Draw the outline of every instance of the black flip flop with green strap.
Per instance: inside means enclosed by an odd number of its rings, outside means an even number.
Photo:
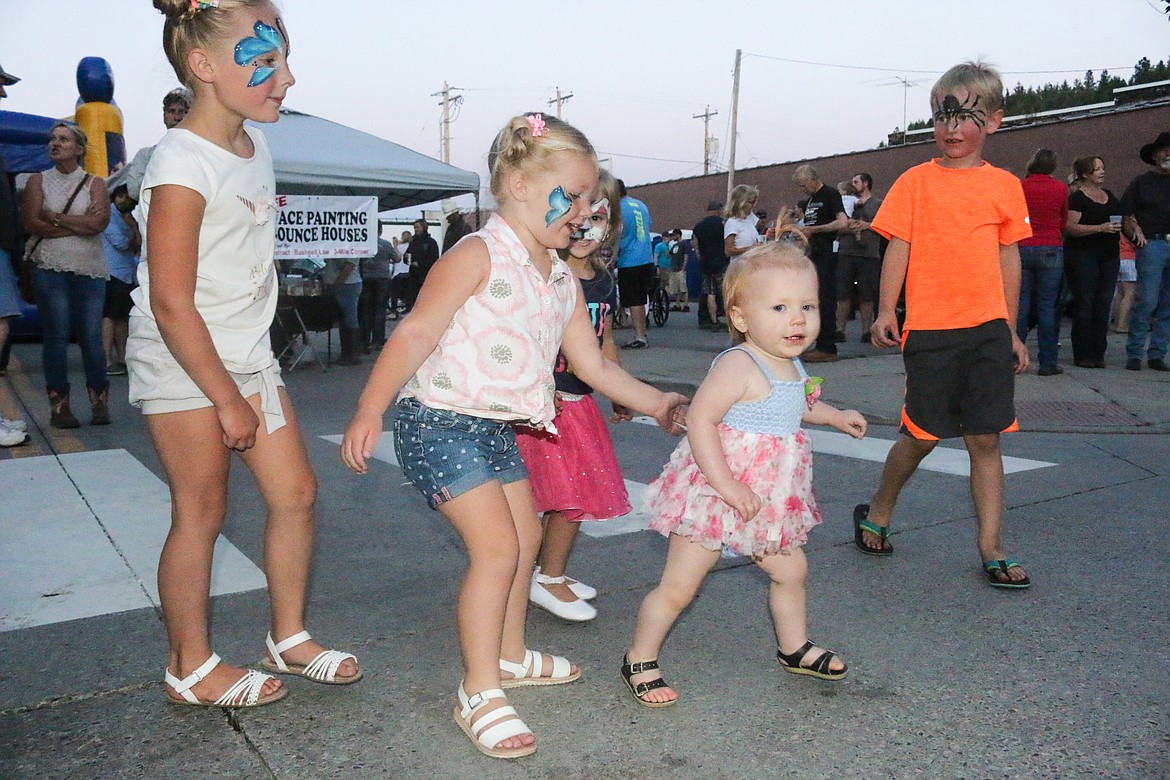
[[[883,557],[893,554],[893,547],[888,540],[890,530],[888,526],[879,526],[867,520],[870,507],[868,504],[860,504],[855,507],[853,514],[853,522],[855,533],[855,546],[862,552],[868,555]],[[868,532],[878,537],[881,542],[881,548],[871,548],[864,543],[863,532]]]
[[[1021,569],[1023,568],[1017,561],[1010,559],[984,561],[983,567],[991,587],[1006,589],[1025,589],[1030,587],[1032,583],[1029,577],[1025,574],[1024,578],[1019,580],[1011,580],[1008,574],[1009,570],[1013,568]]]

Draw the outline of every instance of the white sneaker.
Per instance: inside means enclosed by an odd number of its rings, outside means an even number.
[[[21,445],[27,443],[31,437],[25,432],[12,429],[5,426],[0,426],[0,447],[11,447]]]
[[[21,432],[27,432],[27,425],[25,421],[18,419],[11,419],[0,416],[0,427],[4,427]]]
[[[586,601],[580,598],[570,602],[561,601],[546,588],[546,584],[562,584],[566,580],[562,577],[554,578],[535,573],[530,588],[530,602],[540,607],[563,619],[576,622],[585,622],[594,619],[597,615],[597,610]]]

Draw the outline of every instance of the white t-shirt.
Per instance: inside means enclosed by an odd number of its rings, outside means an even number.
[[[728,218],[724,224],[724,238],[735,234],[735,248],[749,248],[759,241],[759,234],[756,228],[758,217],[753,213],[744,218]]]
[[[408,258],[409,242],[395,243],[395,249],[400,259],[392,265],[392,278],[409,272],[409,263]]]
[[[250,159],[242,158],[185,129],[170,129],[155,149],[144,176],[140,203],[135,213],[143,235],[142,259],[137,271],[139,286],[132,294],[135,306],[131,314],[130,337],[127,349],[136,351],[142,363],[176,363],[161,337],[150,306],[150,267],[167,259],[152,257],[148,220],[153,187],[176,184],[198,192],[206,203],[198,238],[198,261],[196,271],[195,306],[206,324],[218,354],[229,372],[254,373],[271,366],[273,359],[268,331],[276,308],[276,275],[273,261],[276,221],[274,172],[267,142],[260,129],[244,126],[256,149]],[[150,376],[139,377],[148,385]]]

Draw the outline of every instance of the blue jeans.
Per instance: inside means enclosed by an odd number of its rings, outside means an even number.
[[[105,298],[105,280],[71,273],[34,267],[33,280],[41,319],[43,336],[42,356],[44,377],[48,391],[65,392],[69,390],[67,351],[70,336],[75,335],[82,352],[87,386],[99,392],[107,389],[109,385],[106,360],[101,339],[101,322]]]
[[[1147,359],[1165,359],[1170,341],[1170,243],[1166,240],[1156,240],[1137,250],[1137,299],[1132,310],[1126,350],[1128,359],[1141,359],[1149,338]]]
[[[333,294],[340,308],[341,314],[341,324],[342,328],[357,330],[360,326],[358,304],[363,285],[359,283],[355,283],[336,285],[333,289]]]
[[[1032,247],[1020,247],[1021,265],[1022,270],[1017,325],[1017,334],[1021,342],[1025,342],[1030,329],[1030,325],[1034,312],[1036,322],[1039,357],[1039,367],[1043,369],[1055,367],[1058,361],[1059,320],[1058,307],[1063,271],[1063,248],[1058,246],[1036,246]]]

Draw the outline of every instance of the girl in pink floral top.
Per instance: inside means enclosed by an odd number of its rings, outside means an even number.
[[[665,637],[725,548],[750,557],[770,576],[769,601],[779,648],[778,657],[785,671],[839,681],[847,668],[832,652],[820,648],[806,638],[805,587],[807,564],[802,548],[809,530],[822,521],[812,491],[811,446],[800,422],[829,425],[860,439],[867,423],[857,411],[837,409],[819,400],[819,379],[806,376],[798,356],[814,343],[820,327],[816,272],[807,257],[792,244],[770,243],[751,249],[732,262],[724,279],[724,297],[735,346],[718,356],[696,395],[687,417],[688,433],[660,477],[651,484],[646,497],[654,514],[650,527],[670,537],[668,556],[661,582],[642,602],[633,643],[623,662],[622,674],[636,699],[646,707],[672,706],[679,698],[658,672],[657,656]]]
[[[465,673],[454,718],[480,752],[496,757],[516,758],[536,751],[535,737],[507,701],[502,688],[570,683],[582,673],[565,659],[525,648],[525,619],[529,589],[541,528],[511,422],[553,430],[555,388],[552,372],[558,349],[571,361],[578,376],[615,401],[652,416],[668,431],[677,430],[676,413],[686,398],[642,384],[603,357],[577,281],[556,254],[591,215],[591,198],[598,181],[597,159],[591,144],[579,131],[558,119],[532,114],[514,117],[496,138],[488,155],[492,192],[500,206],[483,230],[464,238],[432,267],[411,314],[395,329],[376,364],[342,442],[341,455],[347,466],[362,474],[382,432],[382,416],[393,401],[395,451],[406,475],[458,532],[467,547],[469,563],[456,607]]]

